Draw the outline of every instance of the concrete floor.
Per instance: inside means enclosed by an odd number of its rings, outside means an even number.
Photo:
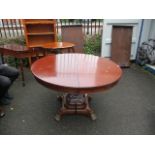
[[[109,135],[136,134],[155,134],[155,77],[146,72],[142,70],[138,67],[133,64],[130,69],[123,69],[124,73],[122,78],[118,85],[106,92],[102,93],[93,94],[92,106],[97,114],[97,121],[92,121],[87,117],[75,115],[76,116],[65,116],[60,123],[54,120],[54,116],[56,113],[59,105],[57,101],[56,97],[58,93],[50,90],[42,86],[36,82],[29,71],[26,71],[26,87],[22,87],[20,79],[15,82],[10,91],[11,95],[12,93],[14,97],[13,104],[5,107],[6,112],[6,116],[0,120],[0,135],[15,135],[44,134],[68,135],[72,134],[77,135],[81,134],[84,135],[89,135],[104,134]]]

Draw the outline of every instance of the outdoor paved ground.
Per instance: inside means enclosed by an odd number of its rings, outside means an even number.
[[[98,93],[93,95],[92,105],[97,115],[97,120],[92,122],[89,118],[82,116],[65,116],[60,123],[54,120],[54,116],[57,111],[58,105],[59,107],[56,97],[58,93],[50,90],[42,86],[36,82],[29,71],[26,72],[26,87],[22,87],[20,79],[16,81],[10,91],[11,94],[13,94],[14,98],[12,105],[5,107],[6,111],[6,116],[0,120],[0,135],[13,134],[46,134],[67,135],[71,134],[80,135],[78,134],[87,135],[106,134],[110,135],[119,134],[155,134],[155,77],[142,70],[134,65],[132,65],[130,69],[124,69],[123,77],[117,86],[106,92]]]

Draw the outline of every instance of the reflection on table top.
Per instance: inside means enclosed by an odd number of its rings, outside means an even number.
[[[57,49],[61,49],[70,48],[76,46],[72,43],[66,42],[50,42],[52,43],[44,44],[43,47],[46,48]]]
[[[88,88],[103,87],[112,84],[116,82],[121,78],[122,72],[119,66],[110,60],[91,55],[81,54],[56,54],[58,55],[53,55],[45,57],[37,61],[33,64],[31,68],[32,72],[37,79],[42,81],[46,83],[46,84],[71,88]]]

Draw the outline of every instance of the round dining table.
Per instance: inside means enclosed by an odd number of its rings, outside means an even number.
[[[57,53],[61,53],[62,51],[62,50],[66,49],[68,53],[69,51],[69,53],[72,52],[74,53],[75,52],[74,48],[75,44],[68,42],[50,42],[52,43],[47,43],[42,46],[44,49],[53,50],[57,51],[55,52]]]
[[[120,67],[115,63],[109,59],[92,55],[87,54],[71,53],[64,54],[53,54],[40,59],[33,63],[31,67],[31,70],[35,78],[39,83],[48,88],[57,91],[62,92],[62,95],[58,97],[58,98],[61,103],[61,107],[55,117],[58,122],[64,114],[80,114],[88,116],[93,120],[96,120],[96,115],[93,109],[91,108],[90,103],[91,99],[90,94],[107,90],[111,88],[117,84],[120,79],[122,75],[122,71]]]

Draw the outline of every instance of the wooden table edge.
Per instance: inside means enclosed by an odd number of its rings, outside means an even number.
[[[42,80],[37,77],[32,73],[37,81],[44,86],[48,88],[53,90],[62,92],[67,93],[77,93],[82,94],[89,93],[93,93],[107,90],[113,87],[114,86],[120,81],[121,77],[121,76],[115,81],[109,84],[101,86],[89,87],[76,87],[62,86],[46,82]]]

